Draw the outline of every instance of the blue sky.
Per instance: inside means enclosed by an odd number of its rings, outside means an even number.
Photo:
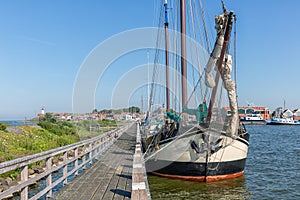
[[[19,119],[30,118],[40,111],[42,106],[46,106],[46,111],[53,112],[72,112],[72,98],[73,86],[78,72],[84,60],[97,45],[113,35],[130,29],[155,26],[154,19],[155,7],[158,0],[122,0],[98,1],[94,0],[84,1],[67,1],[9,0],[0,0],[0,86],[1,90],[0,105],[0,119]],[[300,1],[296,0],[283,1],[277,0],[226,0],[227,7],[234,10],[238,18],[237,37],[238,71],[238,86],[239,104],[244,106],[247,102],[269,107],[271,110],[282,105],[285,98],[287,107],[292,109],[300,107],[300,93],[297,85],[300,73],[300,63],[298,59],[300,50],[299,34],[300,30],[297,13],[300,6]],[[129,69],[133,66],[144,64],[148,61],[146,53],[137,53],[114,63],[116,68],[110,72],[104,80],[116,80],[110,75],[119,73],[117,67]],[[109,103],[105,96],[110,89],[109,82],[100,82],[102,91],[97,91],[97,100],[96,107],[100,109],[109,107]],[[220,11],[220,0],[211,0],[208,4],[209,10],[212,15]]]

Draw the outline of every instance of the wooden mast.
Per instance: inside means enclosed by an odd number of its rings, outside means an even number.
[[[230,38],[230,34],[232,26],[233,21],[231,20],[234,18],[233,14],[234,16],[233,12],[229,12],[227,17],[227,21],[226,30],[224,36],[224,40],[220,56],[218,62],[218,70],[216,74],[215,81],[216,84],[212,91],[211,97],[209,105],[208,112],[206,120],[209,124],[210,123],[212,115],[212,112],[216,96],[220,75],[222,73],[223,63],[225,56],[228,44]]]
[[[169,81],[169,54],[168,52],[169,48],[169,44],[168,39],[169,41],[168,34],[168,4],[167,0],[165,0],[164,6],[165,8],[165,21],[164,25],[165,31],[165,52],[166,76],[166,111],[169,112],[170,110],[170,98]]]
[[[180,0],[180,12],[181,38],[181,66],[182,92],[182,110],[187,107],[187,70],[186,51],[186,1],[184,0]]]

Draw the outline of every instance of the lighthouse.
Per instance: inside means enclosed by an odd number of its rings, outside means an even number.
[[[43,106],[40,113],[37,114],[38,117],[44,117],[45,113],[45,109],[44,106]]]

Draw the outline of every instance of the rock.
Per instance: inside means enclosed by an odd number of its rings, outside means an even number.
[[[39,165],[39,166],[43,168],[47,167],[46,166],[46,162],[44,162]]]
[[[19,184],[18,183],[16,180],[14,180],[10,183],[9,187],[15,186]]]
[[[9,186],[12,182],[12,179],[9,177],[8,176],[5,180],[5,185]]]
[[[7,185],[3,185],[0,187],[2,190],[3,191],[4,191],[8,189],[8,186]]]
[[[59,161],[63,161],[63,156],[59,156],[58,160],[59,158]]]
[[[35,173],[36,172],[32,169],[28,169],[28,174],[31,175]]]
[[[57,164],[59,160],[57,157],[55,157],[52,159],[52,163]]]
[[[69,151],[68,154],[69,157],[74,157],[75,156],[75,152],[73,151]]]
[[[43,172],[44,172],[43,168],[39,166],[34,166],[36,167],[33,167],[34,172],[38,174],[42,173]]]
[[[4,185],[5,179],[0,177],[0,185]]]
[[[15,180],[18,181],[22,180],[21,179],[21,176],[17,176]]]
[[[23,131],[17,127],[11,126],[10,126],[5,129],[9,132],[10,132],[18,134],[23,134]]]

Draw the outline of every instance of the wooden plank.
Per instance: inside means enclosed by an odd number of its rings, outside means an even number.
[[[97,166],[97,170],[93,173],[89,173],[94,177],[94,179],[90,179],[89,183],[86,184],[84,188],[86,187],[90,188],[89,189],[82,193],[80,197],[80,199],[85,199],[89,198],[91,199],[96,194],[98,189],[108,181],[108,178],[102,175],[106,175],[106,174],[110,175],[111,173],[108,171],[111,169],[101,162],[101,165]]]
[[[69,184],[65,186],[59,191],[55,195],[55,199],[124,199],[130,197],[131,193],[131,184],[132,156],[134,152],[133,146],[135,145],[135,138],[130,134],[123,133],[117,142],[109,148],[100,158],[97,162],[73,179]],[[135,127],[131,127],[129,131],[136,131]]]
[[[147,192],[148,189],[149,191],[148,184],[147,182],[146,184],[145,171],[143,163],[141,148],[141,140],[139,126],[137,123],[137,130],[136,134],[137,136],[136,140],[135,153],[133,157],[133,162],[132,167],[133,165],[132,174],[132,189],[131,198],[134,199],[138,200],[143,199],[149,199]]]
[[[63,188],[56,195],[58,200],[59,199],[72,199],[77,198],[84,194],[85,193],[90,193],[90,196],[94,192],[90,190],[86,190],[86,185],[89,184],[94,184],[98,177],[99,176],[95,176],[95,174],[102,174],[106,173],[105,167],[107,167],[99,161],[93,165],[91,165],[88,169],[84,170],[81,174],[73,179],[68,185]]]
[[[107,187],[107,190],[103,196],[102,200],[103,199],[114,199],[114,196],[117,190],[117,188],[119,181],[120,177],[116,175],[119,173],[120,173],[122,172],[118,172],[118,167],[113,175]]]
[[[148,200],[147,192],[145,188],[144,190],[133,190],[132,193],[132,198],[130,199],[135,200]]]

